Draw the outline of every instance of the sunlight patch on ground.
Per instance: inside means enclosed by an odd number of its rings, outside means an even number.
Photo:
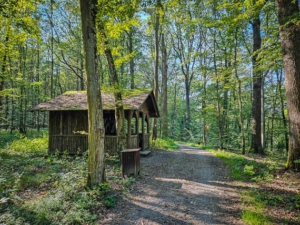
[[[227,187],[224,186],[223,182],[217,181],[211,181],[212,184],[205,184],[191,181],[182,179],[180,179],[164,178],[158,177],[154,179],[156,180],[166,182],[170,182],[174,184],[173,187],[175,189],[181,189],[184,193],[188,195],[189,194],[198,195],[215,196],[225,195],[232,191],[231,188]]]

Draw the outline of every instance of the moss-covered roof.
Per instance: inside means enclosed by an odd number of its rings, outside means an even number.
[[[86,91],[68,91],[48,101],[39,104],[29,111],[51,111],[74,110],[88,110],[87,96]],[[124,110],[137,110],[141,109],[141,108],[144,103],[147,104],[150,111],[150,115],[154,117],[159,117],[159,114],[153,91],[149,89],[135,89],[131,90],[124,90],[122,95]],[[103,107],[103,110],[114,110],[115,105],[115,101],[113,93],[108,91],[101,91]]]

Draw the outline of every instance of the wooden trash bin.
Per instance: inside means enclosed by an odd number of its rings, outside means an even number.
[[[138,175],[140,171],[140,148],[136,148],[138,149],[128,149],[121,151],[121,157],[122,173],[123,179],[125,174],[129,175],[131,174]]]

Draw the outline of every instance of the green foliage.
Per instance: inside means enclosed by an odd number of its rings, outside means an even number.
[[[253,169],[254,168],[253,165],[246,165],[245,164],[243,173],[251,177],[252,176],[256,173],[255,172]]]
[[[114,207],[116,203],[116,197],[118,196],[114,195],[111,195],[107,196],[104,202],[104,205],[108,208]]]
[[[135,178],[133,177],[129,177],[126,179],[125,180],[123,184],[125,188],[127,188],[131,186],[131,184],[135,182]]]
[[[258,213],[250,210],[245,210],[244,212],[243,210],[242,218],[245,223],[245,224],[250,225],[266,225],[271,224],[271,223],[268,218],[265,217],[263,212]]]
[[[47,143],[47,138],[45,134],[43,137],[32,138],[23,136],[15,137],[13,141],[4,148],[0,149],[0,222],[6,224],[28,224],[32,225],[49,224],[94,224],[99,218],[100,213],[105,207],[109,208],[115,206],[118,195],[113,191],[109,182],[100,185],[92,190],[86,188],[87,166],[87,160],[86,156],[81,157],[64,155],[51,155],[45,158],[45,151]],[[120,172],[120,165],[113,169],[112,165],[107,165],[107,172],[108,176],[114,176],[118,178],[111,181],[120,186],[119,190],[122,191],[123,186],[125,191],[134,181],[134,177],[124,180],[119,176]],[[119,165],[118,158],[113,157],[114,165]]]
[[[287,210],[298,210],[300,207],[300,196],[292,193],[281,192],[277,191],[278,192],[263,189],[259,188],[250,188],[252,189],[245,190],[241,193],[244,209],[242,213],[242,218],[245,224],[272,224],[270,218],[266,217],[264,211],[267,206],[283,207]],[[251,182],[270,182],[274,179],[274,175],[275,171],[281,168],[279,164],[279,159],[277,158],[271,157],[264,159],[263,163],[260,163],[253,160],[247,159],[245,156],[236,154],[231,152],[222,151],[218,150],[219,151],[210,150],[225,162],[231,172],[232,177],[236,180],[240,181]]]
[[[244,191],[241,193],[243,204],[245,208],[242,213],[242,220],[246,223],[244,224],[254,225],[259,224],[264,225],[271,224],[269,218],[264,215],[264,213],[265,205],[261,202],[256,200],[255,194],[257,194],[253,191]]]
[[[25,137],[19,140],[14,140],[10,146],[10,149],[8,150],[14,151],[20,153],[25,153],[23,152],[30,153],[34,153],[45,154],[47,153],[48,143],[48,138],[45,134],[43,138],[27,139],[29,138]]]
[[[168,138],[157,138],[155,142],[155,146],[153,147],[160,149],[171,150],[175,150],[179,148],[179,147],[172,139]]]

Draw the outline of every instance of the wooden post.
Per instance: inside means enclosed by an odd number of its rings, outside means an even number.
[[[63,114],[61,110],[60,112],[60,135],[64,134],[62,132],[62,131],[63,127],[62,129],[63,125]]]
[[[127,118],[127,148],[130,149],[131,147],[131,120],[133,115],[133,111],[129,111]]]
[[[149,133],[150,135],[150,117],[148,113],[147,113],[146,117],[147,121],[147,132],[146,139],[147,137],[146,144],[147,144],[146,148],[149,148],[150,146],[149,140],[150,136]]]
[[[139,112],[137,109],[135,112],[136,122],[135,120],[136,124],[135,122],[136,128],[137,142],[136,144],[138,148],[139,146]]]
[[[149,119],[150,118],[148,112],[146,116],[147,122],[147,132],[149,135],[150,132]]]
[[[53,118],[54,117],[56,112],[54,111],[50,111],[48,112],[49,116],[48,116],[49,132],[48,147],[48,153],[55,153],[53,152],[52,151],[52,144],[51,139],[52,141],[53,126],[51,126],[52,123],[51,118]]]
[[[142,142],[141,151],[145,150],[144,149],[145,135],[144,122],[145,124],[145,115],[142,111]]]

